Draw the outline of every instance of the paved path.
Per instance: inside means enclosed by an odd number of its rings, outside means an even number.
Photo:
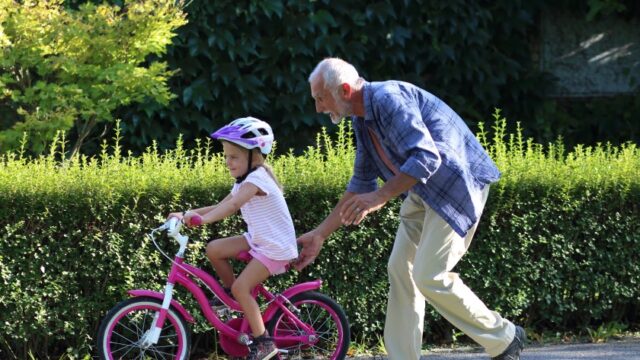
[[[632,339],[634,340],[614,341],[602,344],[577,344],[565,345],[533,346],[525,347],[525,351],[521,355],[521,360],[628,360],[640,360],[640,339]],[[488,356],[484,353],[476,350],[460,351],[434,350],[426,355],[422,356],[421,360],[456,360],[460,359],[471,360],[489,360]],[[387,356],[363,356],[365,357],[346,358],[352,360],[388,360]]]

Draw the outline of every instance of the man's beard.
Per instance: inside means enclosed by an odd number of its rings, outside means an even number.
[[[336,113],[330,112],[326,112],[327,116],[328,114],[333,124],[338,125],[342,120],[345,116],[340,115]]]
[[[328,114],[332,122],[337,125],[341,122],[343,118],[351,116],[353,112],[352,105],[347,102],[339,99],[335,100],[338,107],[338,112],[324,112]]]

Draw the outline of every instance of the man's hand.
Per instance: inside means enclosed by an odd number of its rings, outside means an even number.
[[[306,267],[308,265],[313,262],[318,255],[324,242],[325,238],[313,230],[301,236],[296,241],[303,246],[299,256],[297,260],[294,264],[294,268],[299,271]]]
[[[345,201],[340,210],[340,215],[342,224],[347,225],[359,225],[367,215],[378,210],[384,206],[386,202],[377,192],[368,193],[355,195]]]

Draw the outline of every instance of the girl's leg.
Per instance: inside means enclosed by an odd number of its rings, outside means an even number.
[[[258,304],[251,294],[255,286],[268,278],[270,274],[267,268],[256,259],[252,259],[238,277],[232,286],[232,293],[234,297],[242,307],[245,317],[249,322],[254,338],[265,333],[265,327],[260,312]]]
[[[229,259],[234,257],[242,251],[248,251],[250,248],[246,239],[243,235],[229,237],[215,240],[208,242],[206,252],[208,258],[222,282],[223,286],[230,288],[234,282],[235,278],[232,267],[228,260]]]

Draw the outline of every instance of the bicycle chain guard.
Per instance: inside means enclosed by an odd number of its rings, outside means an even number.
[[[239,357],[246,357],[249,353],[247,345],[240,344],[236,338],[230,337],[224,334],[219,332],[219,339],[220,345],[224,352],[230,356]],[[235,318],[226,322],[227,325],[234,329],[239,331],[242,323],[243,318]]]

